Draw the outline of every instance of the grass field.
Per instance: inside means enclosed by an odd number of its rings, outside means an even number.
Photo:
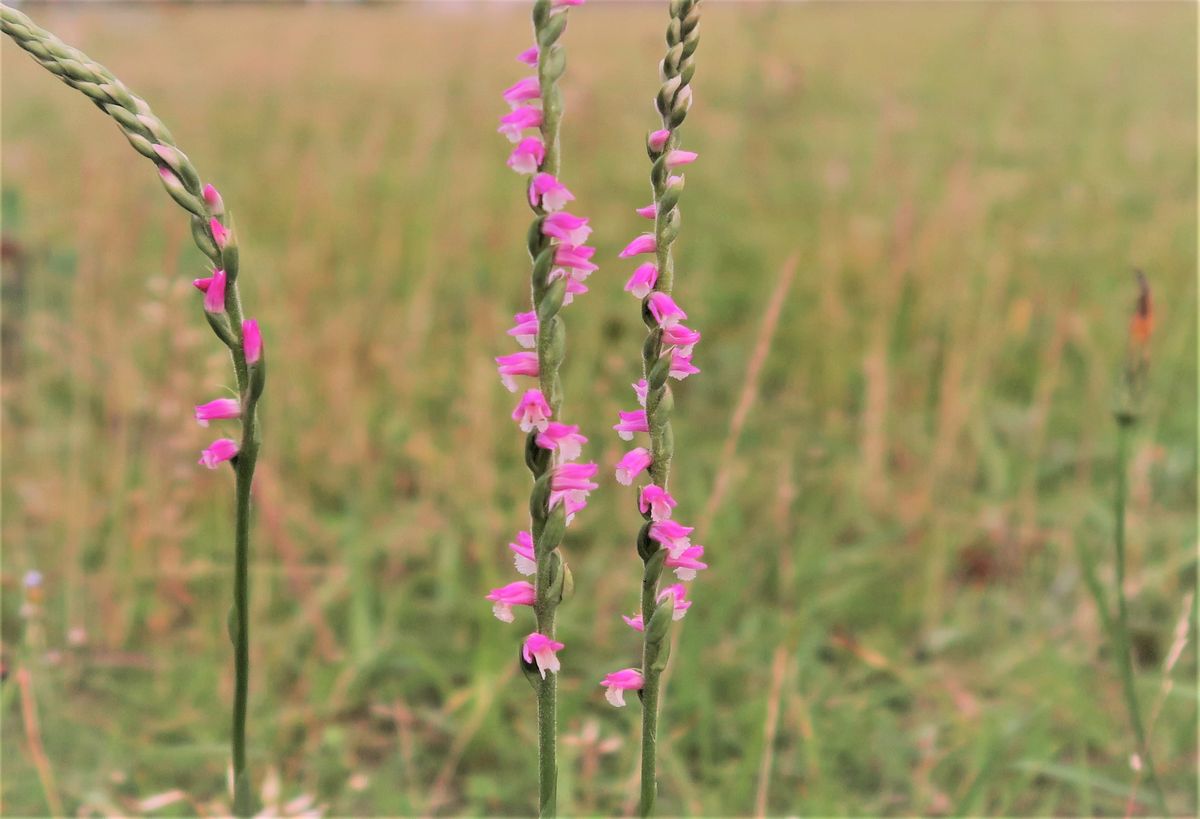
[[[677,292],[706,338],[696,357],[704,372],[677,389],[675,494],[712,556],[678,636],[665,702],[660,807],[665,815],[1015,814],[1124,815],[1134,782],[1131,737],[1111,654],[1078,568],[1077,548],[1097,549],[1110,581],[1113,423],[1109,412],[1139,265],[1154,283],[1158,318],[1149,401],[1133,447],[1129,582],[1143,701],[1172,810],[1197,813],[1196,499],[1197,447],[1196,6],[1189,4],[998,4],[712,5],[708,7],[685,146],[701,152],[684,197]],[[509,146],[493,129],[530,32],[522,5],[362,8],[31,8],[31,14],[145,95],[236,214],[242,245],[242,294],[263,323],[270,366],[253,560],[252,771],[285,801],[307,795],[333,815],[530,814],[536,797],[534,700],[514,661],[522,629],[495,621],[482,593],[512,578],[505,544],[527,518],[528,474],[491,357],[511,351],[503,332],[528,298],[521,182],[503,164]],[[233,667],[224,625],[231,594],[232,480],[194,464],[211,435],[190,420],[190,405],[218,395],[229,374],[188,282],[203,271],[184,219],[110,121],[6,41],[3,50],[4,357],[3,366],[3,813],[186,814],[222,811]],[[615,253],[642,227],[631,209],[647,201],[645,149],[666,12],[659,6],[594,4],[574,13],[566,38],[564,177],[593,223],[601,266],[589,295],[568,310],[567,413],[588,435],[606,476],[623,449],[610,430],[636,376],[643,329]],[[597,681],[635,659],[636,643],[617,615],[633,611],[640,572],[632,497],[607,478],[566,539],[578,590],[561,611],[561,812],[581,815],[631,811],[636,790],[638,708],[610,709]],[[45,574],[44,604],[22,618],[21,576],[35,567]],[[1189,631],[1168,692],[1163,668],[1181,621]]]

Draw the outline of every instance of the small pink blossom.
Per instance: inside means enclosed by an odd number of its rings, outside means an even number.
[[[650,513],[652,521],[661,521],[670,519],[673,508],[677,507],[677,502],[669,492],[656,484],[648,484],[642,488],[639,497],[639,509],[643,514]]]
[[[653,289],[658,279],[658,270],[654,263],[648,261],[637,267],[623,288],[638,298],[645,298]]]
[[[517,385],[513,379],[514,375],[538,377],[539,369],[537,354],[533,352],[520,352],[495,358],[502,383],[511,392],[517,392]]]
[[[657,599],[659,603],[670,597],[673,605],[673,612],[672,619],[677,621],[682,620],[688,610],[692,606],[692,601],[686,599],[686,587],[681,584],[677,584],[667,587],[661,591]]]
[[[578,246],[584,244],[591,232],[587,218],[577,216],[565,211],[560,211],[548,215],[543,219],[541,231],[545,235],[557,239],[567,244]]]
[[[681,381],[691,375],[699,373],[700,369],[692,364],[692,355],[685,354],[672,350],[669,376]]]
[[[535,428],[539,430],[546,430],[552,410],[540,389],[529,389],[522,396],[512,414],[512,419],[518,423],[522,431],[528,432]]]
[[[677,578],[684,581],[690,581],[695,579],[697,571],[707,569],[708,565],[700,561],[704,551],[704,547],[700,545],[694,545],[686,548],[673,557],[669,555],[664,562],[665,566],[674,570]]]
[[[687,314],[676,304],[669,294],[659,291],[655,291],[648,295],[648,307],[651,314],[661,327],[668,328],[687,318]]]
[[[607,675],[600,684],[606,687],[605,697],[609,703],[616,707],[621,707],[625,706],[624,693],[628,690],[640,690],[643,686],[642,674],[636,669],[628,668]]]
[[[657,214],[657,207],[655,203],[651,203],[651,204],[638,208],[635,211],[638,215],[648,219],[655,219]]]
[[[563,302],[564,307],[570,305],[573,301],[575,296],[587,293],[588,289],[582,282],[575,278],[567,278]]]
[[[203,198],[210,212],[215,215],[221,215],[224,211],[224,205],[222,197],[216,188],[211,184],[207,184],[203,187],[202,194]]]
[[[595,248],[590,246],[578,245],[560,244],[556,246],[554,261],[555,265],[566,270],[571,277],[577,280],[582,281],[599,267],[589,260],[594,256]]]
[[[239,448],[237,442],[231,439],[224,438],[213,441],[206,449],[202,451],[199,463],[211,469],[216,469],[220,463],[229,460],[237,455]]]
[[[516,541],[509,544],[509,549],[513,551],[515,568],[521,575],[530,576],[536,574],[536,566],[535,545],[530,532],[521,530],[517,535]]]
[[[652,523],[648,532],[650,539],[658,543],[668,550],[670,556],[678,556],[691,546],[689,535],[693,531],[693,527],[684,526],[672,520],[665,520]]]
[[[701,340],[701,333],[681,324],[675,324],[664,328],[662,339],[664,345],[674,346],[677,352],[688,356],[692,354],[694,346]]]
[[[521,346],[530,349],[535,346],[538,329],[538,321],[536,311],[514,314],[515,326],[508,330],[507,334],[514,337]]]
[[[517,61],[530,66],[536,66],[538,61],[538,48],[536,44],[517,55]]]
[[[516,143],[522,139],[522,132],[527,129],[540,127],[543,120],[543,115],[540,108],[528,106],[516,107],[508,113],[501,116],[499,122],[498,133],[504,134],[511,142]]]
[[[570,525],[578,512],[586,508],[587,504],[586,498],[581,498],[568,495],[563,500],[565,524]]]
[[[543,209],[549,212],[558,211],[575,198],[568,188],[559,181],[554,175],[547,173],[537,173],[531,182],[529,190],[529,197],[531,205],[536,207],[540,204]]]
[[[232,419],[240,416],[241,410],[240,402],[236,399],[230,398],[220,398],[194,407],[196,421],[201,426],[206,428],[211,420]]]
[[[515,581],[504,586],[492,589],[486,596],[487,600],[493,601],[493,613],[495,617],[503,622],[513,622],[514,618],[512,607],[516,605],[523,605],[532,606],[536,598],[534,585],[526,581]]]
[[[644,408],[646,405],[648,393],[648,385],[646,379],[640,379],[631,385],[634,391],[639,404]]]
[[[580,6],[584,4],[587,0],[551,0],[550,5],[555,8]]]
[[[612,427],[621,439],[627,441],[632,440],[634,432],[649,432],[646,410],[642,409],[628,412],[619,412],[620,422]]]
[[[639,447],[628,452],[618,463],[615,472],[616,478],[619,483],[626,486],[631,485],[640,473],[650,466],[652,459],[647,449]]]
[[[263,343],[258,323],[256,319],[247,319],[242,322],[243,344],[243,350],[247,364],[256,364],[262,357]]]
[[[671,132],[665,129],[662,129],[651,132],[647,140],[649,148],[656,153],[662,151],[668,140]]]
[[[227,278],[225,270],[219,269],[214,272],[209,285],[205,291],[204,304],[205,311],[211,313],[223,313],[225,309],[225,301]]]
[[[698,154],[694,152],[683,150],[673,150],[666,155],[665,163],[668,168],[674,168],[692,163],[698,158]]]
[[[541,90],[537,76],[530,76],[521,79],[503,92],[503,99],[515,108],[524,103],[541,97]]]
[[[622,614],[622,618],[625,623],[633,629],[640,632],[644,631],[643,615],[639,613],[631,617]]]
[[[192,282],[193,286],[198,290],[202,292],[207,292],[212,282],[212,277],[196,278]]]
[[[596,464],[563,463],[554,468],[551,475],[550,494],[548,505],[549,510],[555,508],[559,503],[563,503],[565,511],[570,518],[586,505],[588,493],[598,488],[598,484],[590,480],[596,473],[598,468]]]
[[[579,457],[582,451],[582,446],[588,439],[579,433],[579,426],[555,422],[551,422],[535,437],[536,444],[543,449],[556,450],[561,461],[572,461]]]
[[[620,258],[629,258],[636,255],[655,252],[656,248],[656,242],[654,234],[646,233],[638,236],[632,241],[618,254]]]
[[[537,632],[533,632],[526,637],[522,649],[522,655],[526,663],[535,663],[543,680],[548,672],[558,672],[560,668],[560,662],[556,653],[565,648],[564,644]]]
[[[223,250],[227,246],[232,232],[227,228],[216,218],[210,218],[210,230],[214,240],[218,248]]]
[[[527,137],[518,143],[507,160],[507,165],[519,174],[535,174],[545,157],[545,149],[542,140],[536,137]]]

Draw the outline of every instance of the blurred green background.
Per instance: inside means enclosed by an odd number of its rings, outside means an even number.
[[[683,146],[701,152],[684,196],[676,294],[706,337],[695,358],[704,372],[677,388],[675,496],[711,555],[674,651],[665,704],[660,806],[663,814],[1116,814],[1149,812],[1128,761],[1133,746],[1109,646],[1078,571],[1077,547],[1097,549],[1110,582],[1114,426],[1109,412],[1139,265],[1155,286],[1157,321],[1149,401],[1132,449],[1129,578],[1141,693],[1172,810],[1197,813],[1196,563],[1197,325],[1196,5],[1190,4],[901,4],[709,6]],[[36,19],[107,66],[150,102],[236,215],[242,244],[242,294],[264,328],[270,365],[253,559],[252,769],[273,810],[295,798],[336,815],[529,814],[535,806],[535,702],[514,661],[527,622],[497,623],[481,595],[514,577],[505,544],[525,522],[528,474],[491,357],[515,350],[503,333],[528,298],[522,182],[504,166],[500,91],[523,74],[512,56],[532,39],[524,5],[429,5],[352,8],[30,8]],[[232,658],[224,627],[231,594],[232,478],[194,463],[213,434],[191,421],[190,405],[220,395],[231,374],[188,282],[204,270],[183,216],[110,121],[6,41],[3,48],[3,749],[3,813],[212,814],[224,810]],[[616,253],[643,225],[631,210],[649,199],[643,135],[651,127],[666,8],[595,3],[571,13],[562,173],[600,246],[590,294],[568,309],[567,416],[587,433],[604,482],[566,539],[578,592],[561,610],[562,812],[616,814],[633,808],[639,707],[609,708],[598,679],[637,660],[637,641],[617,616],[634,610],[639,574],[633,494],[610,479],[623,447],[608,428],[631,402],[643,329]],[[22,576],[44,573],[43,600],[23,607]]]

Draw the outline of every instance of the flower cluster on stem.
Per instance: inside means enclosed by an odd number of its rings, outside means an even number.
[[[653,229],[634,238],[618,255],[625,260],[649,256],[636,267],[624,288],[641,302],[641,315],[649,331],[642,349],[643,378],[633,385],[639,408],[621,413],[614,429],[624,441],[644,433],[649,446],[636,446],[621,459],[615,471],[619,484],[638,485],[636,503],[645,521],[637,537],[637,551],[644,563],[640,611],[623,619],[642,636],[641,667],[614,672],[601,681],[610,704],[624,705],[624,690],[638,690],[643,706],[642,736],[641,813],[648,816],[653,811],[656,794],[656,763],[659,680],[668,660],[668,634],[670,623],[683,617],[691,605],[684,583],[708,566],[702,561],[705,547],[690,542],[691,528],[673,519],[677,503],[668,488],[674,446],[671,423],[674,400],[670,383],[700,372],[691,359],[702,334],[683,323],[689,316],[672,297],[675,270],[672,248],[680,229],[679,199],[684,187],[683,167],[695,162],[698,154],[679,148],[679,129],[691,108],[695,53],[699,40],[700,0],[670,0],[670,19],[666,34],[667,52],[660,66],[661,85],[655,101],[662,125],[646,136],[653,202],[635,211],[639,216],[653,221]],[[665,568],[674,571],[678,582],[661,589],[660,581]]]
[[[522,350],[495,358],[499,374],[506,388],[521,395],[511,417],[526,434],[525,460],[534,480],[530,498],[531,529],[520,532],[511,547],[517,572],[533,578],[493,589],[487,596],[498,619],[512,622],[514,605],[532,607],[535,627],[521,643],[519,662],[537,694],[539,749],[539,816],[555,814],[557,779],[556,731],[558,652],[566,647],[554,637],[557,607],[572,589],[572,577],[559,549],[567,528],[595,488],[596,464],[579,462],[587,437],[561,419],[563,397],[559,371],[565,352],[565,327],[560,312],[588,290],[585,281],[597,268],[591,260],[596,249],[585,244],[591,231],[588,220],[564,209],[576,198],[560,180],[559,124],[564,110],[558,81],[565,69],[565,53],[558,42],[567,24],[567,7],[581,5],[584,0],[535,0],[532,11],[535,44],[518,55],[517,62],[534,67],[535,73],[519,80],[502,93],[511,110],[501,116],[498,131],[515,144],[506,164],[526,178],[525,197],[534,215],[526,240],[531,261],[531,311],[516,314],[509,334]],[[520,378],[532,379],[533,384],[521,384]]]
[[[229,626],[235,654],[235,694],[232,734],[232,756],[235,791],[234,810],[239,816],[252,813],[252,799],[246,767],[245,731],[249,673],[248,628],[248,568],[250,492],[260,441],[256,408],[263,391],[266,375],[262,339],[256,320],[245,318],[238,288],[239,258],[237,235],[220,194],[212,185],[205,185],[189,157],[176,146],[173,136],[144,99],[132,93],[114,74],[82,52],[67,45],[20,12],[0,4],[0,29],[65,84],[85,94],[94,104],[114,120],[134,149],[155,164],[161,182],[171,198],[189,214],[194,242],[209,261],[212,269],[192,283],[202,294],[203,312],[214,333],[230,351],[237,388],[237,397],[218,397],[195,407],[195,418],[203,427],[214,421],[237,420],[241,428],[240,438],[219,437],[201,452],[200,463],[213,469],[228,461],[234,468],[236,499],[234,609]]]

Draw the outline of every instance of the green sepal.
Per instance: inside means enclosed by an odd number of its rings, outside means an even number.
[[[687,0],[670,0],[669,7],[669,16],[672,18],[678,18],[684,15],[687,9]]]
[[[643,585],[648,586],[652,589],[656,587],[664,567],[664,563],[668,553],[666,549],[660,547],[652,541],[649,541],[654,549],[644,561],[643,580]],[[649,531],[649,523],[644,528]]]
[[[561,543],[565,535],[565,506],[560,503],[550,510],[539,535],[535,541],[535,556],[540,560],[543,555],[553,552]]]
[[[541,300],[549,283],[549,275],[553,267],[555,252],[554,246],[548,244],[534,258],[531,274],[531,283],[535,302]]]
[[[565,295],[567,277],[562,276],[549,284],[537,304],[536,310],[540,328],[553,320],[561,309]]]
[[[222,266],[226,273],[228,281],[232,283],[236,281],[239,269],[239,248],[236,229],[233,220],[232,214],[229,214],[219,220],[227,229],[228,235],[226,246],[221,250]]]
[[[688,61],[680,71],[679,75],[684,85],[690,85],[695,73],[696,65],[694,61]]]
[[[678,77],[674,77],[662,84],[655,100],[657,111],[665,118],[672,109],[675,96],[681,85],[681,81]]]
[[[648,564],[653,558],[655,554],[662,551],[661,547],[655,542],[650,539],[649,532],[652,522],[648,521],[640,528],[637,538],[637,551],[641,559]]]
[[[168,181],[160,175],[160,180],[168,193],[179,205],[195,215],[201,217],[205,215],[204,205],[201,200],[184,189],[182,184],[176,184]],[[134,135],[129,135],[132,144]]]
[[[659,209],[658,213],[673,211],[676,207],[679,199],[685,185],[684,176],[677,176],[677,181],[664,186],[658,197]]]
[[[230,325],[228,314],[224,312],[218,313],[212,313],[204,311],[205,316],[210,326],[219,339],[232,349],[236,349],[238,341]]]
[[[650,328],[650,331],[643,343],[643,360],[648,366],[652,366],[652,362],[657,360],[661,352],[661,346],[662,330],[655,325]]]
[[[690,86],[685,86],[676,98],[671,110],[668,122],[671,129],[679,127],[684,121],[691,106],[692,100],[692,96]]]
[[[120,129],[136,152],[147,158],[152,160],[157,160],[157,155],[153,152],[152,142],[140,134],[122,129]]]
[[[666,212],[665,216],[657,216],[656,221],[656,241],[659,247],[671,245],[676,239],[680,230],[681,216],[678,209],[673,209]]]
[[[535,0],[532,11],[532,20],[535,28],[539,29],[548,21],[552,9],[551,4],[551,0]]]
[[[695,52],[699,43],[699,31],[693,24],[693,28],[686,34],[682,43],[683,49],[683,55],[684,59],[690,58]]]
[[[531,259],[536,259],[541,252],[549,245],[548,239],[541,232],[545,216],[539,215],[530,225],[527,235],[527,249]]]
[[[645,624],[645,640],[647,644],[661,644],[668,631],[674,612],[674,606],[670,598],[664,602],[657,605],[649,623]]]
[[[260,357],[258,361],[248,366],[249,378],[249,382],[248,399],[251,406],[256,405],[262,394],[265,385],[266,375],[266,362],[265,357]]]
[[[563,323],[556,315],[546,321],[539,320],[538,352],[541,366],[557,373],[565,355],[565,327]],[[550,397],[546,396],[552,407],[558,407]]]
[[[111,82],[103,83],[99,85],[108,95],[110,99],[127,110],[132,110],[135,106],[133,96],[123,84],[114,78]]]
[[[679,43],[682,38],[682,23],[677,17],[673,17],[669,23],[666,32],[666,40],[669,45],[673,46]]]
[[[656,388],[648,388],[646,406],[648,418],[651,422],[652,434],[657,427],[668,420],[669,413],[674,409],[673,395],[668,387],[664,384]]]
[[[546,49],[553,45],[561,36],[567,24],[567,13],[551,14],[541,25],[537,26],[537,39],[540,49]]]
[[[681,28],[684,34],[685,39],[691,35],[694,39],[698,39],[698,33],[695,31],[700,21],[700,8],[698,4],[693,4],[681,18]],[[693,46],[693,52],[695,47]]]
[[[221,254],[212,238],[208,225],[202,217],[194,215],[190,219],[192,236],[197,247],[216,265],[221,265]]]
[[[647,380],[648,389],[656,391],[662,389],[665,384],[669,374],[672,356],[668,355],[664,355],[659,357],[648,373]],[[649,409],[649,401],[648,404],[647,409]]]
[[[657,192],[662,187],[666,180],[668,175],[668,170],[666,164],[666,158],[668,151],[664,151],[664,153],[655,160],[652,166],[651,173],[651,183]]]
[[[130,111],[118,104],[109,102],[102,105],[103,110],[119,124],[122,128],[145,136],[152,135],[148,128]]]
[[[536,440],[539,433],[536,428],[527,433],[525,451],[525,462],[535,479],[541,476],[549,466],[552,452],[537,445]]]
[[[559,601],[560,603],[569,599],[574,595],[575,585],[572,572],[565,560],[562,563],[563,578],[562,583],[562,589]]]
[[[523,642],[517,646],[518,656],[518,663],[526,679],[533,688],[535,692],[538,692],[541,681],[541,677],[539,672],[535,663],[531,663],[526,661],[523,655]]]
[[[59,63],[62,67],[65,74],[72,79],[84,83],[92,83],[95,78],[90,70],[77,60],[68,58],[60,60]]]
[[[663,640],[659,645],[651,664],[651,671],[654,676],[658,676],[665,671],[670,655],[670,641]]]
[[[564,574],[562,570],[564,565],[560,554],[555,550],[549,554],[548,558],[550,562],[549,583],[546,592],[546,600],[550,601],[551,607],[556,606],[561,601],[564,581]]]

